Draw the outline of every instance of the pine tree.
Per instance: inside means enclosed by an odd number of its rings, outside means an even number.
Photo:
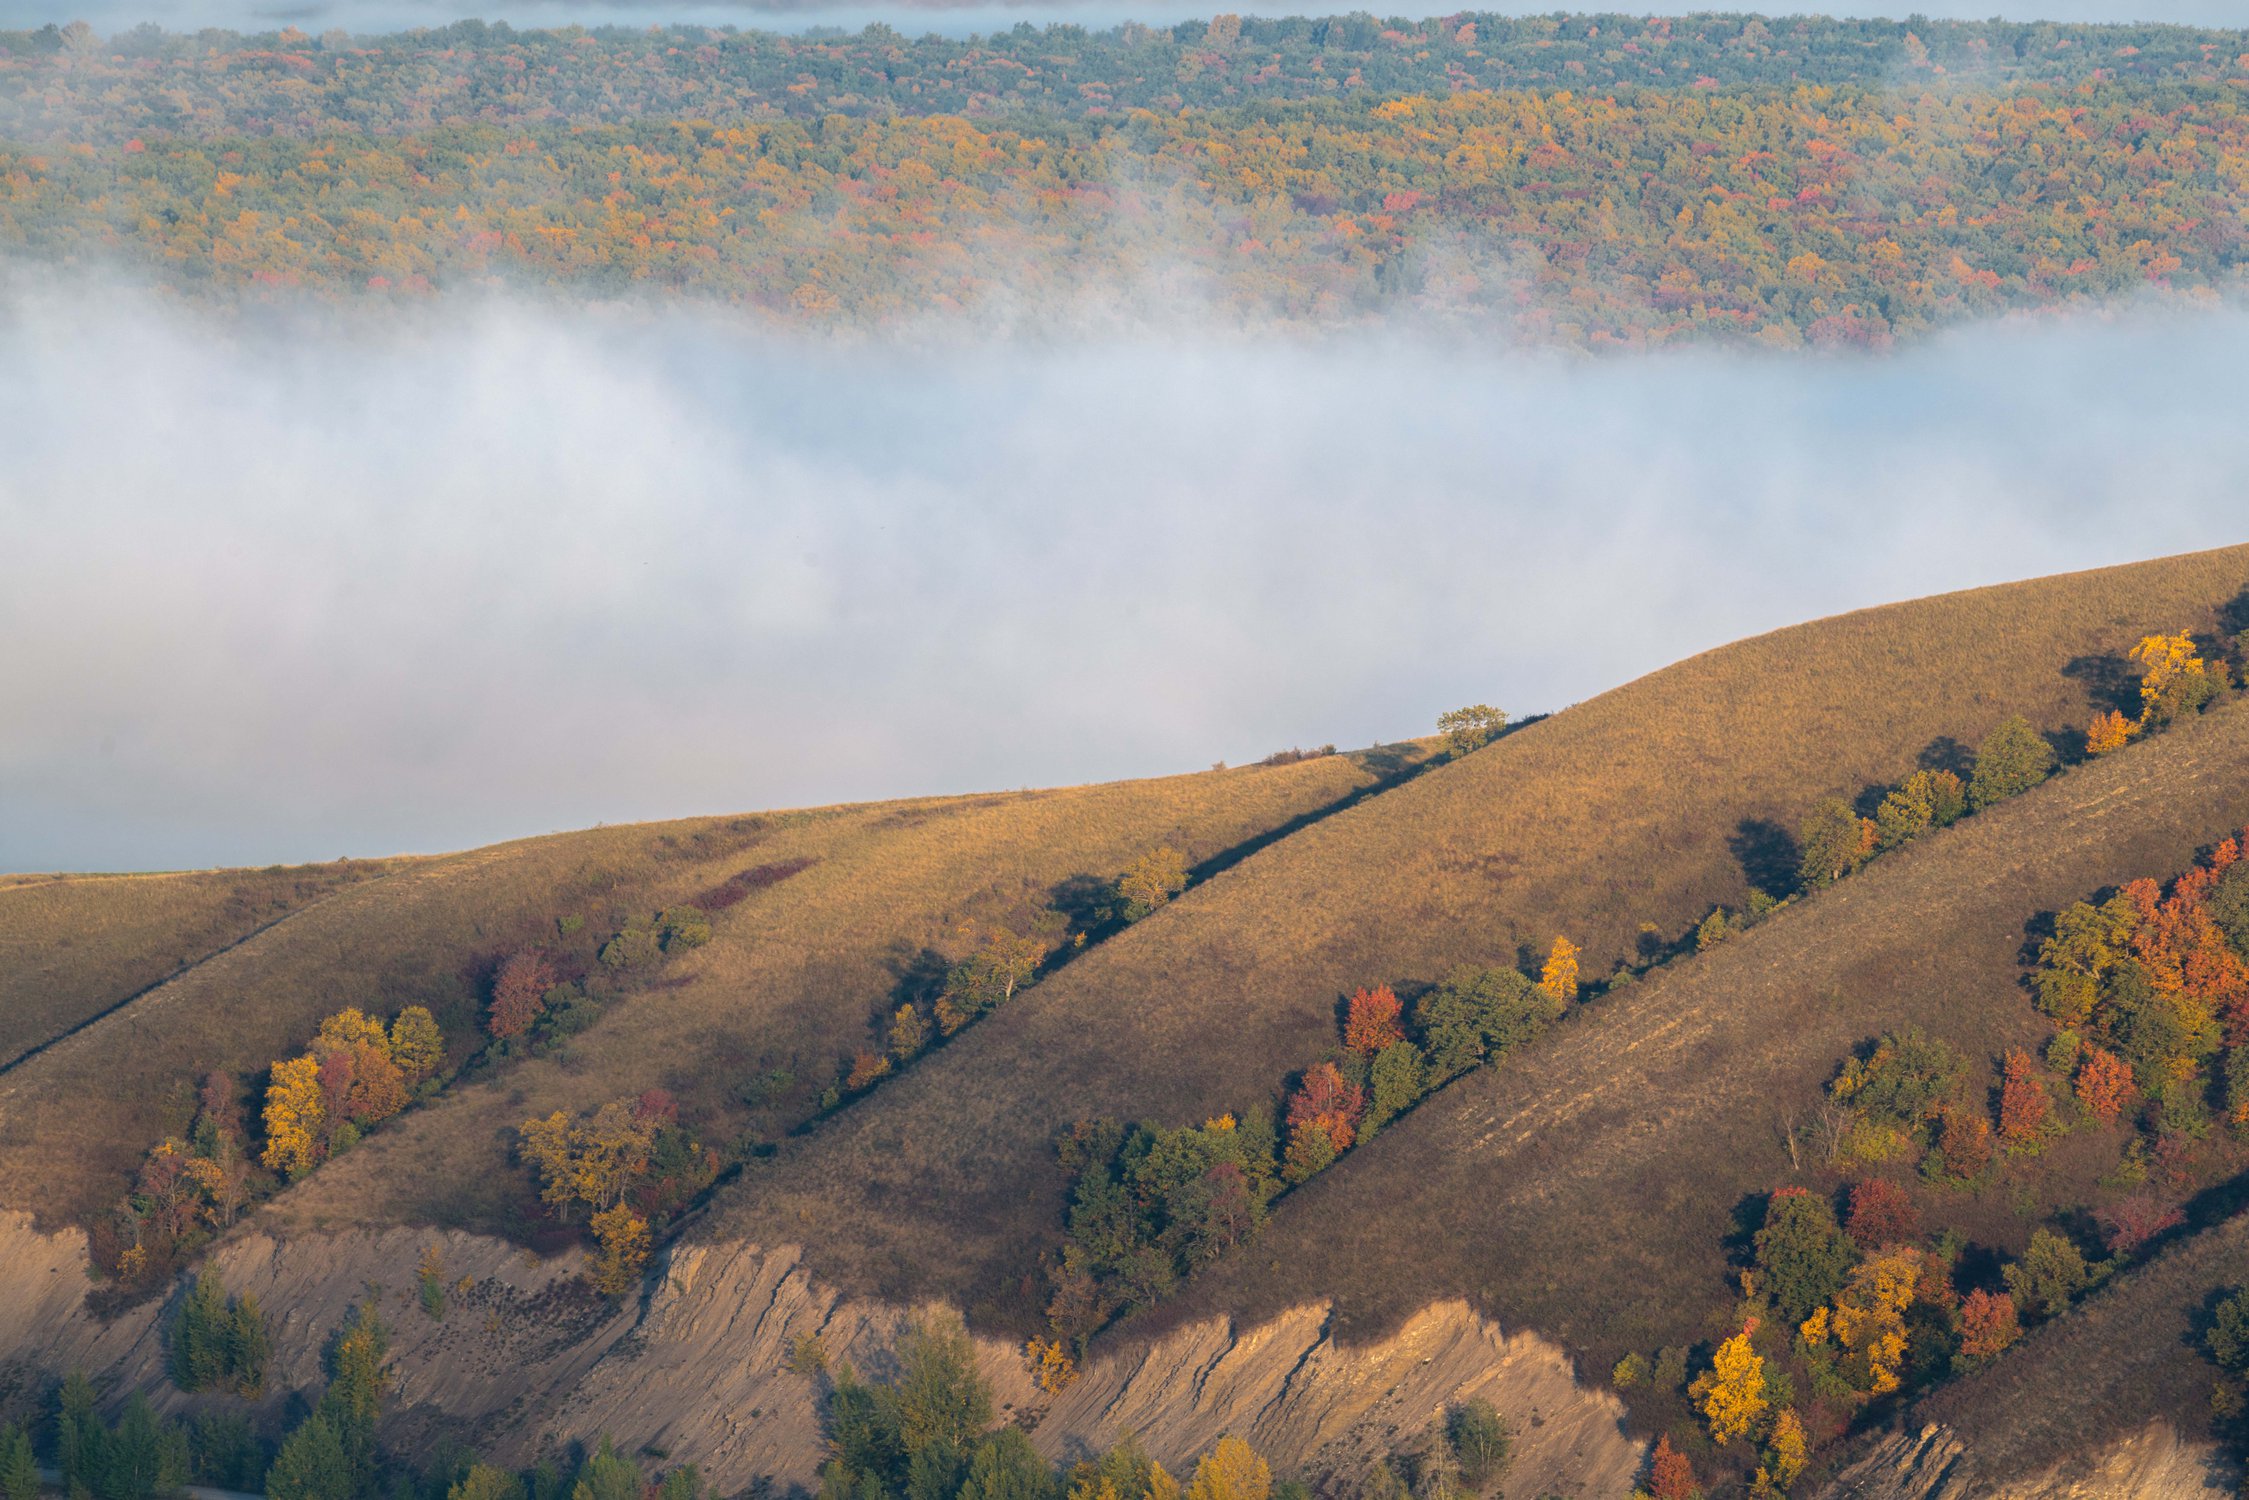
[[[59,1391],[56,1430],[57,1457],[65,1491],[73,1494],[81,1489],[98,1494],[105,1490],[109,1439],[108,1430],[95,1412],[95,1392],[83,1373],[73,1372],[63,1383]]]
[[[0,1428],[0,1500],[39,1500],[40,1476],[29,1433],[20,1425],[11,1424]]]
[[[227,1348],[230,1320],[224,1292],[214,1277],[205,1274],[192,1283],[173,1322],[168,1373],[174,1385],[184,1393],[215,1388],[225,1379],[230,1361]]]
[[[318,1413],[295,1429],[282,1445],[265,1479],[266,1500],[354,1500],[359,1491],[358,1472],[333,1426]]]
[[[252,1295],[246,1292],[235,1300],[230,1313],[226,1334],[226,1364],[228,1377],[236,1394],[253,1399],[263,1395],[271,1348],[258,1303]]]
[[[571,1491],[571,1500],[641,1500],[642,1481],[638,1466],[625,1456],[618,1454],[609,1438],[604,1436],[593,1454],[586,1460]]]

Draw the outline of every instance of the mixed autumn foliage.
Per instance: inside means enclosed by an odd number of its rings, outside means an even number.
[[[1050,28],[965,43],[703,32],[518,32],[478,26],[379,39],[14,33],[0,44],[0,248],[35,262],[128,270],[198,296],[405,295],[503,285],[587,296],[690,294],[791,323],[871,327],[964,312],[1018,319],[1161,315],[1191,304],[1256,322],[1336,326],[1407,312],[1500,327],[1529,340],[1596,348],[1695,339],[1867,347],[1981,314],[2096,303],[2152,289],[2225,294],[2241,287],[2249,193],[2249,34],[2184,30],[1851,22],[1458,17],[1401,31],[1360,19],[1197,22],[1192,34]]]
[[[1914,1026],[1882,1035],[1839,1066],[1820,1117],[1788,1132],[1792,1165],[1836,1174],[1842,1184],[1827,1194],[1794,1184],[1769,1194],[1745,1243],[1734,1327],[1691,1383],[1689,1349],[1628,1356],[1615,1370],[1616,1384],[1683,1396],[1702,1424],[1659,1458],[1659,1471],[1691,1473],[1690,1448],[1739,1469],[1756,1494],[1783,1492],[1820,1446],[1956,1374],[1998,1358],[2030,1327],[2056,1317],[2186,1223],[2189,1197],[2239,1171],[2249,1119],[2249,873],[2239,838],[2225,840],[2168,886],[2146,878],[2054,916],[2025,983],[2056,1030],[2040,1054],[2017,1046],[1984,1063]],[[1811,889],[1845,877],[1878,853],[2033,787],[2056,769],[2055,751],[2024,722],[2010,719],[1983,742],[1970,778],[1920,771],[1863,818],[1836,800],[1806,823],[1804,882]],[[2109,1165],[2093,1199],[2034,1228],[2023,1251],[2010,1257],[1954,1226],[1963,1199],[2036,1178],[2043,1154],[2071,1135]],[[2147,637],[2134,651],[2142,711],[2116,745],[2102,745],[2098,718],[2085,750],[2096,757],[2208,707],[2230,686],[2230,673],[2183,635]]]

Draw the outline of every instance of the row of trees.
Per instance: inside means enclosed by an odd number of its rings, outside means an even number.
[[[794,120],[708,110],[604,120],[606,105],[511,123],[418,124],[402,136],[368,132],[373,99],[395,83],[378,62],[344,68],[331,96],[292,91],[285,113],[197,131],[180,91],[257,77],[260,66],[129,68],[51,141],[41,120],[0,122],[0,250],[44,264],[135,264],[170,287],[226,300],[286,290],[377,297],[504,284],[607,299],[639,292],[718,299],[790,324],[870,326],[975,310],[1003,296],[1016,315],[1065,315],[1127,288],[1122,317],[1156,316],[1182,299],[1253,323],[1333,327],[1407,311],[1587,348],[1693,340],[1874,346],[1969,317],[2086,305],[2156,289],[2238,290],[2249,250],[2232,209],[2249,168],[2249,108],[2236,87],[2105,80],[2077,92],[1763,88],[1739,95],[1692,89],[1633,93],[1433,91],[1403,97],[997,123],[950,115]],[[143,110],[155,118],[113,138],[106,124]]]
[[[1340,1047],[1296,1077],[1277,1110],[1264,1104],[1188,1127],[1123,1126],[1107,1120],[1080,1122],[1062,1137],[1057,1152],[1071,1183],[1065,1238],[1047,1311],[1057,1344],[1035,1343],[1033,1361],[1045,1364],[1051,1349],[1078,1348],[1118,1315],[1155,1304],[1183,1277],[1232,1250],[1257,1231],[1274,1197],[1322,1171],[1435,1089],[1482,1064],[1498,1061],[1533,1040],[1562,1016],[1579,994],[1578,949],[1565,938],[1557,938],[1536,981],[1509,967],[1461,968],[1418,997],[1410,1013],[1390,985],[1358,989],[1342,1007]]]
[[[1115,878],[1072,891],[1066,904],[1040,908],[1025,934],[1000,925],[980,932],[972,923],[961,929],[971,943],[967,956],[949,965],[934,995],[908,998],[886,1018],[881,1036],[858,1050],[820,1101],[830,1110],[1007,1003],[1034,983],[1057,954],[1071,954],[1153,913],[1187,889],[1190,876],[1185,852],[1165,844],[1135,858]]]

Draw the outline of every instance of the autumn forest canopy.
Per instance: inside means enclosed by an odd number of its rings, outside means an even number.
[[[218,303],[284,296],[396,299],[503,286],[597,299],[699,298],[788,324],[876,329],[947,314],[1026,320],[1164,316],[1204,308],[1249,326],[1346,327],[1405,317],[1589,349],[1693,340],[1878,347],[1981,315],[2238,295],[2249,248],[2249,32],[2155,26],[1460,14],[1432,20],[1218,18],[1169,28],[1029,26],[969,40],[675,27],[531,30],[473,22],[391,35],[96,32],[82,23],[0,34],[0,253],[17,263],[119,273]]]

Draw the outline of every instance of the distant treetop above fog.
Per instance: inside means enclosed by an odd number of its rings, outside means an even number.
[[[1370,16],[1268,19],[1224,15],[1163,28],[1024,24],[983,37],[908,36],[884,24],[858,32],[785,34],[698,26],[525,30],[475,20],[390,34],[171,32],[146,24],[106,38],[82,22],[0,34],[0,137],[50,139],[162,130],[199,134],[304,134],[338,126],[388,134],[465,121],[615,123],[653,116],[997,115],[1018,112],[1065,116],[1463,89],[1699,89],[1799,85],[2073,84],[2112,77],[2249,85],[2249,32],[2151,24],[2117,25],[1701,15],[1675,19],[1604,15],[1516,17],[1465,12],[1419,22]]]

